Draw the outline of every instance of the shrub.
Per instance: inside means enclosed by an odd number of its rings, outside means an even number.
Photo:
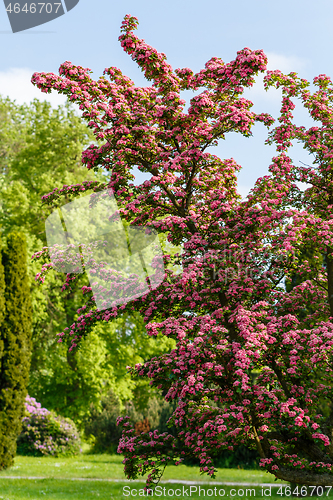
[[[50,455],[57,456],[61,455],[65,456],[74,455],[81,451],[80,447],[81,443],[79,434],[73,421],[67,418],[62,417],[53,412],[41,407],[41,404],[37,402],[34,398],[27,396],[25,402],[25,415],[22,420],[22,431],[18,439],[17,446],[18,453],[22,455],[31,455],[35,456]]]
[[[260,457],[256,449],[251,449],[243,445],[239,445],[232,450],[221,450],[217,455],[214,462],[217,468],[236,468],[248,470],[251,469],[259,469],[259,463]],[[183,463],[188,466],[200,466],[200,459],[191,457],[184,459]]]
[[[157,429],[161,432],[171,432],[175,428],[169,429],[166,424],[172,413],[172,409],[176,408],[171,404],[158,397],[149,397],[144,408],[137,410],[137,402],[128,401],[122,410],[119,400],[111,390],[101,401],[102,411],[91,406],[90,418],[86,421],[85,432],[87,438],[94,437],[93,453],[117,453],[117,449],[121,435],[121,430],[116,423],[118,416],[128,415],[135,428],[137,434],[151,430]]]
[[[118,399],[111,391],[107,396],[103,397],[101,401],[102,410],[99,410],[92,406],[89,419],[86,421],[85,430],[86,437],[94,436],[94,444],[92,452],[97,453],[107,452],[111,454],[116,453],[118,443],[122,433],[121,429],[116,424],[117,419],[121,413],[121,407]]]

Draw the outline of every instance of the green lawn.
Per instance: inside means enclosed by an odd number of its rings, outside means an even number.
[[[115,479],[126,480],[123,470],[122,457],[118,455],[98,455],[82,454],[74,458],[32,457],[17,456],[15,460],[15,465],[11,468],[0,472],[0,476],[29,476],[51,478],[84,478]],[[258,483],[274,483],[274,476],[270,474],[257,470],[220,469],[215,480],[210,480],[209,476],[205,475],[200,476],[199,467],[191,467],[180,465],[167,467],[163,479],[171,479],[201,481],[245,482]]]
[[[55,458],[47,457],[35,458],[17,456],[13,467],[0,473],[0,500],[36,500],[40,499],[61,500],[86,500],[98,498],[100,500],[121,500],[146,497],[143,490],[145,482],[127,482],[124,476],[121,456],[83,454],[74,458]],[[214,480],[210,480],[207,476],[199,476],[199,467],[187,467],[182,465],[177,467],[168,467],[162,481],[174,480],[179,481],[210,481],[246,483],[253,483],[252,486],[243,485],[232,486],[208,484],[196,484],[186,485],[178,483],[162,482],[153,497],[168,499],[185,498],[200,499],[205,498],[253,499],[261,499],[268,498],[275,500],[289,497],[288,491],[284,490],[288,483],[275,482],[272,475],[255,470],[221,469]],[[271,489],[259,486],[255,483],[276,483]],[[327,496],[325,489],[322,495],[318,496],[312,495],[312,499],[319,499]],[[115,478],[118,482],[108,481]],[[6,476],[13,476],[9,480]]]
[[[0,479],[0,499],[5,500],[37,500],[41,499],[48,500],[86,500],[98,498],[100,500],[123,500],[127,498],[133,498],[146,496],[143,491],[144,483],[133,483],[130,485],[123,483],[112,483],[105,481],[75,481],[55,479],[27,480],[28,479]],[[189,498],[197,500],[204,498],[228,498],[236,500],[254,499],[256,500],[268,498],[275,500],[289,498],[289,495],[285,495],[283,491],[278,495],[278,490],[275,486],[271,491],[266,488],[264,491],[259,487],[227,487],[202,485],[199,493],[199,485],[193,486],[186,486],[179,484],[161,484],[159,494],[153,496],[159,498],[170,499]],[[313,500],[318,500],[326,495],[321,496],[312,496]]]

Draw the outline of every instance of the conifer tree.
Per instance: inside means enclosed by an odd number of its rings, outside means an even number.
[[[2,250],[2,261],[4,272],[5,289],[4,294],[5,304],[1,304],[3,313],[3,320],[0,326],[0,425],[0,470],[12,465],[16,450],[16,440],[20,432],[29,373],[31,349],[31,330],[32,314],[29,283],[27,273],[27,261],[26,242],[24,236],[19,233],[11,233],[7,239],[7,247]],[[2,265],[0,271],[0,289],[1,287],[1,279]]]
[[[5,285],[4,268],[2,262],[2,254],[1,256],[2,243],[0,239],[0,332],[4,323],[5,313]],[[2,338],[0,338],[0,370],[1,368],[1,363],[4,343]]]

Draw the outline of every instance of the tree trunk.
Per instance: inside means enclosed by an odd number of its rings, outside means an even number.
[[[321,487],[329,486],[333,486],[333,474],[326,473],[318,474],[313,472],[296,469],[297,470],[291,470],[280,467],[280,471],[274,471],[274,475],[279,479],[286,481],[290,483],[295,483],[299,485],[299,488],[301,485],[308,486],[323,486]]]

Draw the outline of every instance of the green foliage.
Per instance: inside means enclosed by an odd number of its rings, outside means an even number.
[[[168,425],[168,421],[171,417],[173,413],[177,406],[177,401],[173,400],[169,402],[164,402],[164,404],[162,405],[159,417],[158,429],[160,433],[165,433],[165,432],[169,434],[176,435],[177,430],[175,426],[173,425]]]
[[[2,252],[1,254],[2,247],[2,243],[0,238],[0,332],[4,323],[5,315],[5,281],[4,268],[2,262]],[[0,361],[1,363],[2,354],[3,356],[4,343],[2,338],[0,338]]]
[[[148,390],[143,391],[146,397],[148,393],[148,401],[133,400],[127,401],[123,407],[117,396],[111,390],[107,395],[102,398],[100,410],[92,406],[90,415],[85,424],[85,434],[88,439],[93,437],[94,443],[92,449],[93,453],[108,453],[113,454],[117,452],[118,443],[122,433],[121,428],[116,425],[117,418],[120,416],[128,415],[137,432],[146,431],[157,429],[161,432],[173,432],[167,426],[167,420],[170,418],[175,407],[173,403],[169,403],[155,395],[150,395]]]
[[[116,424],[116,420],[121,414],[121,407],[119,399],[111,391],[107,396],[103,397],[101,403],[103,409],[99,410],[95,407],[91,407],[91,413],[85,425],[85,433],[88,438],[94,437],[93,453],[108,453],[113,454],[117,452],[118,443],[122,433],[121,429]]]
[[[22,130],[24,126],[24,119],[26,106],[18,106],[8,98],[4,99],[0,97],[0,174],[7,174],[9,163],[13,157],[20,149],[23,145],[24,141],[24,137],[22,133]]]
[[[61,456],[70,456],[78,454],[81,450],[80,448],[81,444],[80,437],[76,427],[73,421],[62,417],[41,407],[40,403],[37,403],[35,399],[27,396],[25,405],[26,407],[25,415],[22,421],[22,431],[18,438],[17,445],[17,450],[20,455],[25,455],[40,456],[44,455]]]
[[[152,394],[149,384],[131,380],[125,366],[145,361],[155,354],[168,351],[174,344],[171,339],[148,339],[142,319],[139,315],[126,315],[108,324],[96,326],[85,341],[79,353],[68,353],[65,345],[58,344],[56,334],[75,321],[77,317],[76,310],[82,306],[81,286],[88,285],[86,276],[82,275],[71,291],[62,294],[63,275],[50,273],[43,288],[34,281],[40,263],[28,261],[28,265],[33,313],[32,354],[28,392],[47,408],[74,420],[79,427],[88,416],[91,407],[100,408],[102,397],[111,389],[122,402],[135,398],[143,408]],[[0,99],[0,230],[4,238],[9,232],[19,228],[26,235],[28,257],[47,245],[44,229],[45,220],[54,208],[42,205],[41,197],[54,189],[85,180],[105,180],[105,174],[88,171],[81,163],[81,151],[92,141],[93,135],[69,105],[54,109],[46,102],[35,101],[29,106],[18,106],[9,100]]]
[[[72,359],[68,359],[63,349],[57,350],[56,334],[73,321],[78,306],[80,293],[77,289],[67,296],[61,293],[61,279],[55,275],[43,289],[36,284],[34,278],[38,270],[35,263],[30,263],[30,256],[46,244],[44,224],[53,207],[43,207],[41,200],[42,196],[52,190],[54,186],[60,188],[65,184],[96,179],[96,174],[87,172],[81,164],[81,151],[91,139],[89,129],[84,125],[71,107],[67,105],[54,110],[49,103],[36,100],[29,106],[18,106],[8,99],[0,99],[0,226],[3,237],[19,228],[26,235],[29,259],[28,266],[33,312],[33,325],[31,371],[29,389],[30,395],[38,396],[44,405],[43,393],[49,394],[49,389],[53,386],[53,394],[62,393],[63,407],[67,407],[66,394],[68,394],[68,404],[74,396],[73,415],[78,406],[89,406],[91,393],[96,390],[96,384],[92,387],[87,388],[87,379],[77,374],[76,366]],[[52,398],[47,397],[48,408],[54,408]],[[42,385],[45,381],[50,385],[44,390]],[[91,363],[88,370],[93,371],[95,366]],[[79,386],[81,390],[74,397],[75,391]],[[63,375],[64,370],[68,376],[67,381]],[[56,406],[60,406],[56,400]]]
[[[239,445],[232,450],[221,450],[220,454],[215,458],[214,462],[217,468],[230,469],[240,468],[241,469],[259,469],[259,462],[260,458],[258,454],[257,450],[251,449],[243,445]],[[184,464],[188,466],[200,466],[200,460],[195,458],[188,458],[184,460]]]
[[[66,345],[56,343],[55,338],[50,347],[40,354],[43,359],[44,370],[32,370],[29,390],[34,389],[33,396],[48,408],[52,408],[58,413],[73,419],[81,429],[83,425],[83,421],[87,419],[91,408],[95,407],[97,412],[101,407],[101,398],[112,390],[122,403],[134,397],[143,408],[153,392],[147,381],[134,382],[127,371],[126,366],[145,361],[149,355],[153,355],[159,352],[167,351],[173,346],[173,341],[169,339],[156,339],[147,338],[140,315],[124,316],[104,325],[97,325],[83,342],[81,348],[73,357],[69,358]],[[51,357],[51,362],[47,366],[47,356]]]
[[[297,255],[295,253],[295,261],[294,265],[295,269],[286,280],[286,291],[289,292],[294,288],[302,283],[306,280],[311,279],[311,275],[315,272],[319,274],[319,272],[323,270],[323,266],[326,266],[325,260],[323,255],[318,252],[313,245],[308,243],[301,245],[299,251]]]
[[[28,381],[30,363],[31,341],[31,327],[32,315],[29,284],[27,273],[27,264],[26,243],[23,235],[19,233],[11,233],[7,239],[7,246],[2,253],[5,278],[5,303],[6,307],[4,321],[1,326],[0,335],[2,346],[0,376],[0,469],[12,466],[16,450],[16,441],[21,429],[21,421],[24,409],[23,405]]]
[[[0,223],[5,234],[14,229],[23,226],[25,232],[45,243],[44,222],[53,208],[42,206],[41,197],[55,187],[60,188],[65,184],[69,184],[75,181],[80,182],[86,179],[95,180],[95,174],[87,172],[81,164],[81,152],[85,145],[89,143],[91,136],[89,130],[81,121],[69,104],[52,109],[50,104],[46,102],[41,102],[35,99],[30,106],[17,106],[9,101],[0,99],[0,111],[7,107],[7,112],[14,116],[14,123],[7,121],[1,123],[0,134],[7,140],[6,159],[2,172],[2,182]],[[15,119],[16,115],[20,115],[20,123]]]

